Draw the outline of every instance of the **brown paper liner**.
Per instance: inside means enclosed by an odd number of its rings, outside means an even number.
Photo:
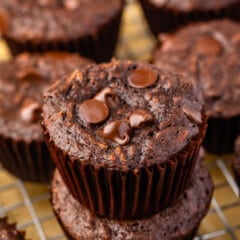
[[[67,40],[51,42],[44,41],[38,42],[34,42],[34,40],[26,42],[11,38],[4,34],[3,33],[3,37],[7,42],[12,54],[15,56],[23,52],[40,53],[52,51],[77,52],[86,57],[93,59],[97,62],[109,61],[113,56],[118,37],[121,19],[123,8],[123,3],[122,6],[118,13],[107,23],[94,33],[92,35],[82,36],[76,39],[71,39]]]
[[[203,11],[198,10],[190,11],[178,11],[177,9],[173,9],[162,6],[163,7],[157,7],[152,1],[148,0],[139,0],[141,4],[150,28],[154,35],[157,36],[161,32],[169,32],[174,30],[178,27],[186,24],[192,22],[205,21],[213,19],[221,19],[226,17],[231,18],[234,20],[240,21],[240,2],[237,1],[219,9],[215,9]]]
[[[52,175],[54,167],[53,161],[51,159],[50,154],[45,143],[42,141],[32,141],[31,143],[27,143],[21,140],[16,140],[0,136],[0,161],[4,168],[14,175],[21,179],[25,181],[37,182],[42,183],[46,183],[50,182]]]
[[[58,170],[55,171],[51,187],[51,201],[54,213],[63,229],[68,239],[84,239],[91,236],[97,238],[100,236],[106,239],[116,239],[115,231],[123,233],[122,237],[127,236],[131,239],[146,239],[150,238],[159,239],[158,230],[163,236],[165,230],[169,231],[167,236],[171,238],[171,234],[173,234],[172,238],[177,239],[193,239],[197,231],[200,222],[207,213],[211,201],[213,190],[213,184],[209,173],[202,163],[205,154],[201,153],[198,157],[195,173],[196,173],[195,177],[198,179],[199,183],[195,185],[189,184],[190,188],[194,188],[196,190],[188,195],[187,191],[182,193],[182,198],[179,200],[178,207],[173,206],[173,211],[169,208],[161,221],[156,215],[148,218],[133,220],[115,220],[104,218],[98,218],[97,216],[93,215],[73,198],[59,174]],[[182,204],[185,203],[185,199],[187,202],[186,208],[189,204],[190,209],[198,202],[200,205],[188,212],[181,218],[180,214],[179,224],[182,225],[185,229],[172,228],[171,230],[167,227],[161,224],[166,221],[166,224],[174,224],[176,217],[172,217],[171,213],[176,213],[177,208]],[[195,198],[194,202],[186,196],[192,196],[198,190],[205,199],[203,200]],[[188,216],[193,215],[190,219],[194,218],[194,222],[189,222]],[[160,212],[155,215],[162,214]],[[184,213],[181,209],[178,210]],[[202,171],[202,174],[198,174]]]
[[[240,157],[238,156],[239,157],[235,157],[235,159],[233,161],[232,167],[235,179],[240,190]],[[240,197],[240,193],[239,191],[239,195]]]
[[[201,127],[200,133],[195,137],[189,141],[188,145],[164,164],[156,164],[149,167],[142,167],[135,171],[130,169],[125,171],[115,170],[109,170],[103,167],[96,168],[92,165],[82,163],[76,159],[72,159],[60,149],[56,147],[49,137],[48,133],[45,128],[43,133],[52,153],[53,159],[65,183],[74,197],[79,201],[81,205],[87,208],[93,213],[102,217],[108,217],[114,219],[135,219],[150,216],[174,204],[187,185],[191,177],[195,165],[199,150],[201,144],[206,130],[206,118]]]
[[[229,118],[216,118],[212,117],[208,119],[208,127],[203,143],[203,145],[207,152],[215,154],[226,154],[233,153],[234,151],[234,142],[239,134],[240,132],[240,116],[235,116],[237,117]]]

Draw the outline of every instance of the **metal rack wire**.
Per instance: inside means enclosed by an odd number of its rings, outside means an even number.
[[[27,233],[32,239],[51,240],[65,239],[63,234],[59,227],[51,210],[49,203],[49,197],[48,189],[46,186],[27,184],[11,176],[0,167],[0,179],[7,179],[6,183],[0,182],[0,216],[8,215],[19,223],[18,226],[19,229],[27,229]],[[198,234],[193,240],[218,239],[230,239],[235,240],[240,239],[240,219],[239,215],[240,211],[240,202],[238,198],[238,188],[232,176],[229,166],[229,160],[215,159],[207,165],[212,173],[215,184],[215,191],[210,210],[200,227]],[[18,215],[22,212],[18,213],[13,213],[19,209],[23,209],[25,216],[27,211],[30,215],[24,220]],[[8,201],[12,190],[15,191],[15,200],[13,203]],[[31,188],[35,188],[35,195],[30,194]],[[226,194],[225,198],[222,198],[222,194]],[[4,196],[2,195],[8,195],[9,197]],[[6,201],[1,201],[5,198]],[[38,203],[44,203],[42,205]]]
[[[0,217],[8,215],[10,221],[18,221],[18,229],[25,229],[27,234],[27,238],[45,240],[56,240],[65,238],[52,212],[49,200],[50,199],[48,186],[24,183],[7,173],[0,167]],[[210,210],[208,214],[200,226],[198,234],[193,240],[203,240],[207,239],[226,240],[230,239],[235,240],[240,239],[240,202],[238,196],[238,188],[232,176],[229,159],[220,159],[208,156],[208,166],[212,174],[215,187],[215,191]],[[150,59],[152,49],[155,47],[156,42],[150,33],[145,22],[140,8],[135,0],[130,0],[127,4],[123,18],[123,24],[116,53],[116,57],[145,61]]]

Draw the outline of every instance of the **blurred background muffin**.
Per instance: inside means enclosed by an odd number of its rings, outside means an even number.
[[[27,0],[23,1],[19,0],[1,0],[0,13],[0,28],[3,37],[7,42],[13,55],[26,51],[32,52],[61,51],[76,52],[93,59],[99,62],[109,60],[112,56],[116,45],[122,12],[124,4],[124,0],[99,0],[97,1],[91,0]]]
[[[42,95],[45,88],[56,80],[62,75],[70,72],[77,68],[87,65],[91,61],[83,58],[76,54],[74,55],[54,52],[56,53],[34,54],[24,53],[9,61],[0,64],[0,154],[0,161],[5,169],[12,173],[23,180],[38,182],[49,182],[53,168],[53,163],[51,160],[49,152],[43,138],[40,123],[40,118],[42,103]]]

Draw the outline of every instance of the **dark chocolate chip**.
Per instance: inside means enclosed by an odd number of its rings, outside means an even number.
[[[150,86],[155,83],[158,77],[157,73],[154,71],[145,67],[138,67],[138,68],[131,71],[128,77],[128,81],[129,85],[135,88],[145,88]]]
[[[41,112],[41,107],[39,103],[33,100],[29,99],[28,99],[24,101],[21,107],[20,114],[21,119],[26,122],[30,123],[34,123],[38,121],[39,121]]]
[[[235,47],[238,52],[240,52],[240,33],[237,33],[237,34],[233,36],[232,40],[233,42],[236,46]]]
[[[192,108],[187,106],[188,105],[184,105],[182,108],[183,112],[187,115],[188,118],[194,121],[199,124],[203,123],[202,122],[202,116],[201,112]]]
[[[98,100],[94,99],[90,99],[85,101],[80,105],[79,111],[81,120],[86,121],[86,122],[95,124],[100,123],[105,120],[108,116],[109,114],[109,110],[108,106],[104,103]]]
[[[104,138],[109,140],[115,142],[120,145],[124,145],[128,143],[130,139],[129,134],[131,133],[131,129],[129,125],[126,121],[117,120],[117,121],[112,122],[105,126],[102,134]]]
[[[196,47],[196,52],[201,55],[214,56],[218,55],[222,50],[222,46],[219,41],[218,41],[212,37],[208,35],[203,35],[197,39],[195,47]]]
[[[6,32],[8,27],[9,21],[9,17],[8,13],[4,10],[0,8],[0,31],[2,32]]]
[[[64,0],[64,4],[63,2],[65,8],[69,10],[73,10],[77,9],[79,5],[79,1],[77,0]]]
[[[151,113],[147,111],[142,109],[139,109],[135,111],[131,113],[131,114],[129,118],[130,126],[133,128],[139,128],[143,127],[146,123],[153,122],[154,118],[152,114]]]
[[[116,108],[118,107],[120,102],[118,98],[115,94],[111,88],[107,87],[105,88],[95,95],[94,99],[101,101],[105,103],[111,108]]]
[[[25,81],[33,81],[37,80],[37,81],[39,80],[40,81],[44,79],[44,77],[35,69],[31,68],[29,69],[25,69],[17,73],[17,76],[20,80]]]

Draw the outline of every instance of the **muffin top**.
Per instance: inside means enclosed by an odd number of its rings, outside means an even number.
[[[206,114],[212,117],[231,117],[240,114],[240,25],[229,20],[219,20],[206,23],[201,23],[193,24],[181,29],[174,34],[164,35],[159,36],[161,44],[154,54],[153,60],[154,64],[162,68],[175,72],[181,73],[195,80],[202,89],[206,106]]]
[[[9,137],[16,139],[21,139],[29,142],[32,140],[43,140],[41,127],[39,123],[42,103],[42,95],[45,88],[51,83],[62,75],[69,73],[74,69],[88,64],[90,61],[86,59],[82,58],[78,55],[74,55],[62,53],[54,53],[47,53],[42,55],[38,54],[33,54],[33,55],[26,53],[19,55],[14,59],[8,62],[0,64],[0,106],[1,104],[0,113],[0,134]]]
[[[21,232],[17,231],[16,226],[16,224],[8,224],[7,222],[7,218],[0,218],[0,239],[3,240],[23,240],[25,239],[24,236],[25,235],[24,232]]]
[[[32,40],[39,41],[46,41],[44,40],[52,41],[68,39],[74,39],[83,36],[95,33],[99,27],[105,24],[115,16],[122,7],[124,0],[97,0],[99,1],[91,0],[1,0],[0,13],[0,28],[4,33],[6,35],[11,38],[16,38],[20,41]]]
[[[199,127],[205,119],[202,119],[202,112],[203,102],[201,92],[192,82],[185,79],[179,75],[175,75],[148,64],[113,60],[112,62],[98,65],[90,65],[83,70],[76,71],[67,78],[63,78],[47,90],[44,96],[43,117],[43,123],[50,137],[50,141],[53,141],[56,147],[69,154],[72,159],[99,167],[103,166],[122,170],[155,164],[162,163],[172,157],[186,146],[190,140],[199,133]]]
[[[235,3],[240,2],[239,0],[149,0],[158,7],[171,8],[183,11],[187,11],[200,10],[205,11],[203,10],[217,9],[221,9],[221,8],[229,5]]]

